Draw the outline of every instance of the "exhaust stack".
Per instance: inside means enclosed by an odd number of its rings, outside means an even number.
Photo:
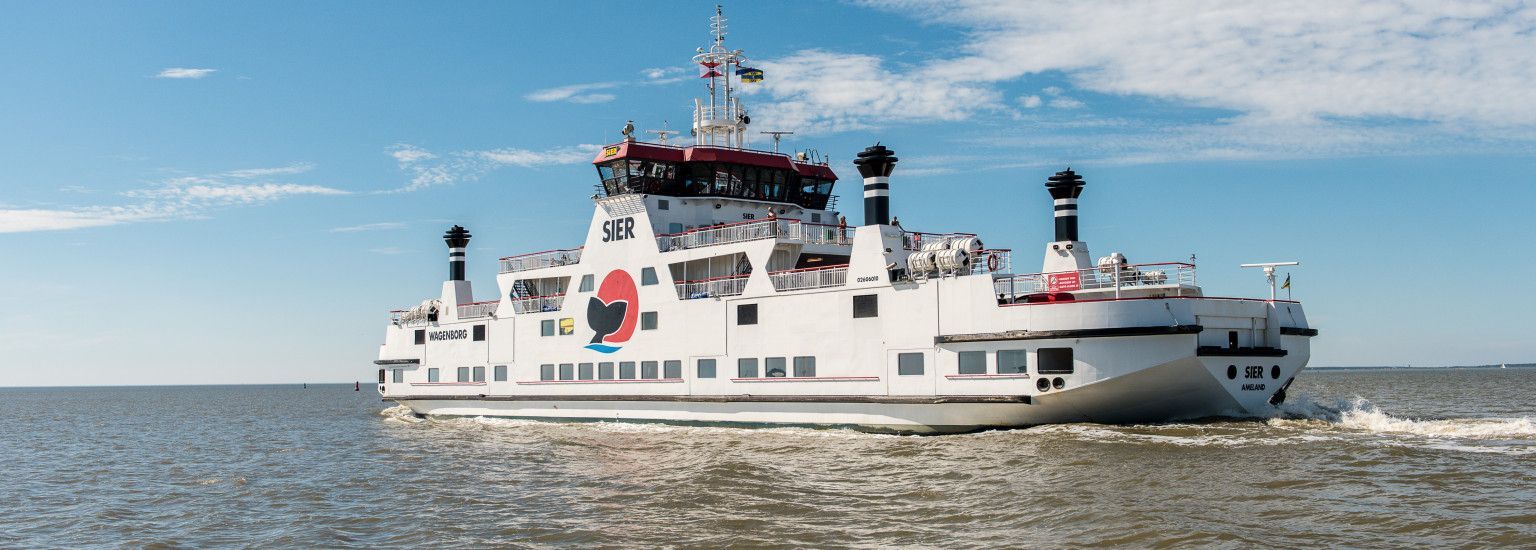
[[[465,228],[455,225],[445,233],[443,238],[449,249],[449,281],[465,281],[465,274],[466,248],[471,236]]]
[[[1046,187],[1054,200],[1055,234],[1055,242],[1072,242],[1079,241],[1078,226],[1078,198],[1085,185],[1085,180],[1069,168],[1049,177]]]
[[[864,181],[864,201],[865,225],[890,225],[889,189],[889,177],[899,159],[894,156],[894,152],[878,143],[857,154],[857,158],[854,162]]]

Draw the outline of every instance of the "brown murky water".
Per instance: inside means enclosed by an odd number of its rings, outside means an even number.
[[[1536,404],[1536,369],[1309,372],[1298,379],[1284,419],[1147,426],[1069,425],[940,437],[871,435],[847,430],[757,429],[465,419],[423,421],[386,408],[375,394],[343,386],[0,389],[9,413],[1,433],[0,547],[69,547],[93,545],[432,546],[914,546],[959,547],[1097,545],[1334,546],[1536,545]]]

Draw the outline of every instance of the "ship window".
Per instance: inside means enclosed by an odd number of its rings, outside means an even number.
[[[699,359],[697,362],[697,378],[716,378],[716,359]]]
[[[540,380],[544,381],[555,380],[555,364],[542,364],[540,367]]]
[[[641,379],[656,379],[659,377],[658,366],[659,366],[657,361],[641,361]]]
[[[386,380],[386,369],[378,369],[378,384],[384,384]]]
[[[559,321],[559,335],[570,335],[574,334],[574,318],[561,318]]]
[[[663,370],[662,377],[668,379],[678,379],[682,377],[681,370],[681,361],[675,360],[668,360],[663,362]]]
[[[594,288],[594,274],[585,274],[580,280],[578,292],[591,292]]]
[[[668,234],[676,234],[681,233],[685,231],[684,225],[680,223],[670,223],[668,229]]]
[[[551,319],[547,319],[540,322],[540,336],[553,336],[555,332],[555,320]]]
[[[658,210],[669,210],[669,201],[664,199],[660,199],[662,200],[658,200]]]
[[[402,369],[395,369],[392,373],[392,383],[403,383],[404,372]]]
[[[574,380],[574,365],[569,363],[565,363],[563,364],[559,364],[558,371],[559,380]]]
[[[636,363],[632,361],[619,362],[619,378],[627,380],[634,379],[636,378]]]
[[[1040,348],[1037,353],[1038,357],[1037,372],[1041,374],[1070,374],[1074,372],[1073,348]]]
[[[898,375],[920,375],[924,374],[924,357],[922,353],[900,353],[898,356]]]
[[[615,378],[615,366],[613,362],[602,362],[598,364],[598,379],[603,380],[611,380]]]
[[[765,377],[787,377],[786,359],[783,357],[769,357],[764,360]]]
[[[758,304],[739,304],[737,310],[737,325],[754,325],[758,323]]]
[[[428,368],[428,383],[436,383],[440,381],[440,372],[438,368]]]
[[[997,353],[997,374],[1025,374],[1027,371],[1027,350],[999,350]]]
[[[958,353],[959,359],[958,374],[987,374],[986,356],[986,352],[982,351],[963,351]]]
[[[758,378],[758,363],[756,358],[740,358],[738,361],[738,378]]]
[[[814,356],[800,356],[794,358],[794,376],[798,378],[807,378],[816,376],[816,360]]]
[[[508,380],[508,371],[506,365],[498,365],[494,367],[494,381],[500,382],[504,382]]]
[[[581,380],[592,380],[594,377],[594,367],[593,363],[578,363],[578,373],[577,378]]]
[[[656,330],[658,322],[657,312],[652,311],[648,312],[642,312],[640,322],[641,320],[641,330]]]
[[[457,370],[457,375],[456,382],[470,382],[470,367],[458,367]]]
[[[425,344],[426,340],[425,329],[419,329],[414,331],[414,344],[419,345]]]
[[[484,341],[486,338],[486,325],[474,325],[472,328],[472,341]]]
[[[485,382],[485,368],[482,366],[477,366],[472,368],[472,382]]]
[[[853,296],[853,317],[856,318],[878,317],[878,296],[873,294],[869,295],[857,295]]]
[[[811,223],[819,223],[822,221],[822,217],[820,213],[811,213]]]
[[[644,267],[642,270],[642,286],[654,285],[658,284],[658,280],[656,272],[653,267]]]

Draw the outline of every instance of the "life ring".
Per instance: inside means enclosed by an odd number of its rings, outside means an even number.
[[[999,258],[997,254],[993,253],[994,254],[988,254],[987,263],[988,270],[994,272],[998,270],[1000,262]]]

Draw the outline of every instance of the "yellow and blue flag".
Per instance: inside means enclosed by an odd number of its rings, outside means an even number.
[[[742,83],[753,83],[762,81],[764,77],[764,73],[762,70],[753,68],[744,67],[737,69],[736,73],[741,79]]]

